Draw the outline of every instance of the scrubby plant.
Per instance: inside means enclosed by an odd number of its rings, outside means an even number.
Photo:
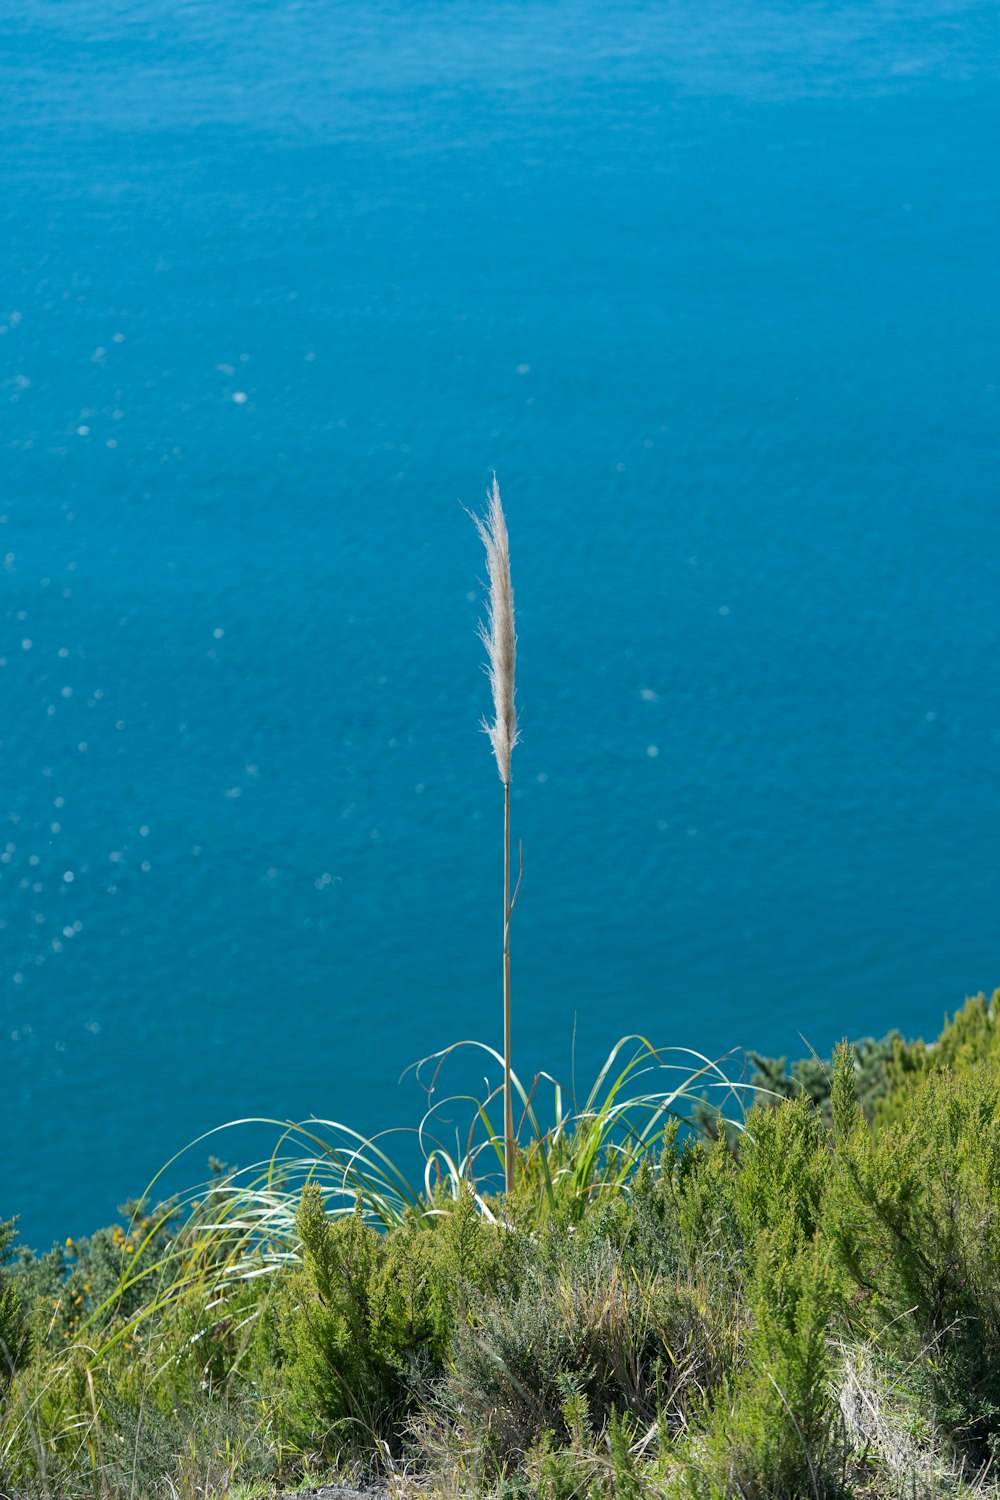
[[[303,1265],[288,1287],[289,1302],[282,1333],[287,1352],[286,1376],[288,1392],[284,1413],[288,1435],[301,1444],[312,1441],[320,1450],[337,1454],[346,1448],[374,1442],[393,1426],[401,1400],[399,1376],[371,1343],[371,1286],[382,1252],[382,1240],[358,1213],[337,1221],[326,1217],[319,1189],[311,1186],[304,1190],[298,1221],[303,1247]]]
[[[760,1231],[778,1228],[790,1220],[802,1237],[811,1238],[818,1225],[829,1169],[829,1157],[824,1130],[818,1113],[806,1098],[800,1097],[773,1108],[758,1104],[748,1114],[740,1150],[739,1169],[732,1177],[736,1209],[742,1232],[751,1244]]]
[[[125,1322],[156,1299],[157,1292],[173,1284],[176,1272],[172,1252],[179,1223],[177,1214],[169,1204],[154,1209],[133,1200],[119,1209],[126,1223],[110,1225],[78,1239],[71,1238],[40,1255],[24,1249],[20,1263],[20,1283],[25,1300],[33,1306],[34,1337],[52,1347],[61,1348],[81,1336],[100,1344],[102,1330],[117,1322]]]
[[[0,1391],[26,1361],[30,1350],[30,1337],[27,1320],[24,1287],[14,1276],[11,1269],[11,1262],[14,1258],[13,1243],[16,1237],[16,1220],[0,1220]]]
[[[981,992],[967,999],[964,1005],[947,1020],[932,1048],[925,1048],[931,1067],[938,1069],[950,1068],[959,1071],[984,1063],[995,1062],[1000,1058],[1000,988],[989,997]]]
[[[876,1108],[876,1119],[887,1122],[895,1119],[899,1104],[905,1109],[905,1095],[909,1088],[929,1072],[947,1070],[962,1073],[981,1064],[996,1067],[1000,1062],[1000,988],[988,997],[982,992],[967,998],[963,1006],[950,1016],[946,1015],[942,1032],[934,1042],[897,1040],[888,1070],[888,1089]]]
[[[556,1229],[532,1241],[518,1285],[477,1299],[468,1318],[458,1325],[445,1378],[434,1394],[435,1411],[461,1434],[462,1446],[475,1455],[480,1474],[486,1477],[510,1470],[549,1433],[555,1446],[601,1440],[616,1413],[647,1430],[662,1422],[680,1428],[703,1391],[718,1378],[720,1363],[715,1312],[696,1292],[656,1273],[640,1272],[598,1227],[568,1236]]]
[[[170,1210],[146,1212],[140,1204],[128,1204],[126,1221],[38,1255],[23,1251],[15,1280],[33,1331],[32,1359],[19,1371],[6,1400],[0,1401],[0,1473],[8,1473],[11,1491],[24,1499],[161,1495],[168,1480],[182,1474],[210,1476],[220,1496],[238,1474],[245,1480],[277,1473],[277,1452],[256,1380],[264,1371],[256,1349],[262,1295],[252,1284],[239,1283],[214,1301],[199,1295],[178,1255],[179,1227]]]
[[[682,1447],[687,1492],[709,1500],[794,1500],[839,1494],[843,1456],[831,1386],[830,1325],[835,1305],[836,1278],[829,1246],[818,1233],[832,1165],[820,1112],[804,1094],[775,1104],[757,1103],[747,1116],[736,1158],[720,1140],[709,1158],[712,1170],[689,1173],[687,1192],[702,1224],[712,1223],[716,1266],[711,1288],[716,1302],[728,1300],[734,1329],[723,1377],[704,1405],[704,1416]]]
[[[814,1053],[788,1064],[786,1057],[771,1057],[751,1051],[748,1056],[753,1068],[750,1081],[760,1098],[794,1098],[804,1094],[820,1111],[826,1123],[830,1124],[831,1098],[834,1064],[832,1059],[824,1060]],[[892,1090],[896,1082],[896,1060],[904,1044],[900,1032],[893,1030],[880,1039],[865,1036],[853,1044],[856,1098],[868,1120],[874,1119],[882,1101]]]
[[[728,1182],[734,1169],[733,1159],[718,1142],[709,1145],[687,1133],[682,1139],[676,1120],[664,1130],[658,1158],[651,1149],[637,1167],[628,1185],[628,1192],[605,1197],[586,1222],[599,1228],[617,1244],[637,1272],[690,1279],[703,1269],[711,1241],[720,1239],[720,1208],[723,1218],[731,1207],[720,1181]],[[721,1236],[731,1245],[733,1233],[722,1230]]]
[[[83,1345],[34,1366],[20,1377],[17,1398],[0,1411],[0,1472],[9,1471],[11,1493],[24,1500],[110,1500],[171,1495],[224,1497],[236,1483],[260,1483],[277,1478],[277,1452],[266,1415],[250,1386],[204,1387],[160,1339],[147,1348],[124,1340],[96,1359]]]
[[[777,1229],[763,1230],[755,1246],[753,1270],[747,1286],[748,1322],[740,1366],[714,1399],[704,1438],[698,1437],[690,1444],[689,1488],[693,1494],[719,1500],[734,1494],[742,1500],[813,1500],[843,1494],[844,1455],[838,1411],[832,1388],[832,1358],[829,1340],[835,1283],[829,1247],[817,1237],[807,1238],[791,1213]]]
[[[897,1097],[893,1120],[870,1132],[850,1098],[835,1099],[836,1175],[826,1218],[827,1232],[854,1286],[846,1310],[849,1328],[896,1346],[930,1393],[936,1416],[960,1447],[981,1460],[1000,1448],[1000,1161],[1000,1080],[994,1070],[977,1064],[959,1072],[934,1068]]]
[[[297,1218],[302,1242],[302,1266],[286,1281],[281,1336],[284,1353],[280,1412],[287,1437],[305,1450],[312,1446],[326,1457],[338,1460],[367,1448],[398,1453],[403,1425],[417,1393],[441,1372],[458,1324],[466,1317],[471,1297],[509,1285],[518,1270],[518,1241],[480,1214],[470,1188],[423,1220],[412,1216],[384,1235],[365,1224],[360,1202],[352,1216],[335,1218],[326,1213],[319,1187],[306,1185]]]

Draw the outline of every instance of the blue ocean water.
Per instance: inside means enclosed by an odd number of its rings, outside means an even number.
[[[716,1054],[738,1044],[791,1053],[894,1026],[929,1035],[965,993],[1000,983],[997,412],[1000,401],[1000,14],[993,5],[944,0],[738,1],[434,0],[332,5],[320,0],[31,0],[2,28],[0,589],[0,1207],[33,1243],[94,1228],[192,1136],[234,1116],[337,1117],[365,1132],[418,1119],[422,1100],[404,1067],[463,1035],[499,1041],[500,786],[477,720],[488,704],[475,633],[484,564],[468,517],[496,468],[509,517],[521,650],[513,823],[526,861],[513,938],[516,1064],[567,1073],[574,1022],[580,1076],[627,1030]]]

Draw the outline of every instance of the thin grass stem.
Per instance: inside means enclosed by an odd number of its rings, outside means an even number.
[[[504,892],[503,981],[504,1057],[505,1191],[510,1192],[513,1184],[515,1147],[514,1138],[513,1105],[511,1087],[511,982],[510,959],[510,928],[511,906],[510,881],[510,781],[504,785]]]
[[[497,480],[494,473],[485,516],[471,516],[486,550],[488,584],[485,622],[480,622],[479,633],[487,653],[487,670],[492,692],[494,711],[493,723],[483,720],[483,726],[490,739],[504,792],[503,984],[504,1090],[504,1155],[506,1192],[510,1192],[513,1185],[515,1149],[510,1069],[511,1048],[510,923],[512,906],[510,879],[510,792],[512,751],[518,739],[515,693],[516,636],[508,534]]]

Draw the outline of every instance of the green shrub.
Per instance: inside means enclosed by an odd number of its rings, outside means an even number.
[[[830,1161],[827,1139],[819,1113],[807,1098],[800,1096],[773,1108],[757,1104],[749,1113],[740,1145],[738,1169],[732,1179],[738,1223],[745,1243],[751,1247],[760,1232],[784,1225],[790,1220],[802,1238],[811,1238],[819,1223],[830,1172]]]
[[[334,1219],[326,1213],[319,1188],[305,1188],[298,1217],[304,1263],[287,1285],[281,1335],[285,1358],[283,1414],[287,1436],[305,1450],[336,1459],[383,1444],[398,1453],[405,1419],[417,1395],[441,1369],[457,1322],[464,1317],[471,1294],[497,1288],[515,1266],[510,1235],[481,1216],[470,1191],[429,1219],[408,1218],[385,1235],[365,1224],[359,1204],[353,1215]]]
[[[628,1196],[618,1195],[614,1240],[637,1275],[660,1276],[698,1294],[700,1300],[721,1311],[738,1295],[744,1239],[736,1204],[737,1162],[721,1136],[712,1144],[690,1137],[679,1143],[675,1131],[671,1131],[655,1170],[647,1161],[637,1173]],[[605,1207],[605,1224],[614,1224],[610,1207]]]
[[[13,1256],[13,1242],[16,1236],[15,1220],[0,1220],[0,1391],[20,1367],[27,1361],[30,1351],[30,1340],[23,1290],[9,1268]]]
[[[777,1230],[764,1230],[758,1244],[754,1272],[748,1288],[750,1323],[744,1347],[745,1366],[724,1387],[714,1402],[705,1439],[695,1439],[690,1448],[697,1461],[689,1476],[692,1493],[711,1498],[737,1496],[742,1500],[812,1500],[843,1493],[843,1458],[836,1404],[832,1394],[829,1326],[834,1304],[834,1277],[827,1249],[818,1238],[806,1240],[791,1217]]]
[[[540,1245],[514,1296],[508,1293],[480,1299],[472,1317],[458,1328],[447,1378],[435,1394],[438,1407],[459,1427],[464,1445],[478,1452],[484,1475],[509,1469],[549,1431],[556,1445],[599,1435],[617,1411],[648,1427],[669,1414],[679,1424],[701,1385],[717,1379],[718,1359],[711,1316],[695,1294],[662,1277],[639,1275],[607,1241],[594,1240],[578,1248],[569,1242],[560,1254]]]
[[[239,1482],[297,1482],[313,1464],[415,1465],[437,1498],[487,1492],[510,1500],[813,1500],[851,1494],[956,1493],[1000,1448],[1000,993],[972,998],[947,1024],[938,1046],[874,1043],[865,1056],[841,1047],[831,1068],[802,1065],[726,1139],[684,1138],[648,1103],[637,1130],[616,1082],[606,1085],[610,1104],[539,1136],[514,1192],[499,1203],[458,1188],[463,1167],[451,1162],[435,1197],[387,1206],[377,1192],[344,1217],[325,1211],[337,1188],[258,1188],[253,1202],[223,1182],[198,1199],[188,1225],[146,1214],[10,1267],[12,1226],[0,1223],[0,1338],[15,1357],[0,1369],[0,1492],[65,1500],[228,1493]]]
[[[894,1119],[872,1132],[846,1101],[836,1111],[837,1186],[828,1203],[827,1231],[853,1286],[844,1314],[855,1333],[898,1348],[901,1360],[920,1372],[939,1418],[963,1449],[980,1459],[997,1449],[1000,1432],[1000,1113],[1000,1080],[994,1068],[971,1064],[956,1071],[933,1068],[896,1097]]]
[[[820,1112],[828,1124],[830,1120],[832,1082],[834,1073],[833,1061],[824,1061],[814,1053],[789,1065],[785,1057],[770,1057],[751,1051],[748,1056],[753,1066],[751,1085],[768,1096],[792,1099],[804,1095]],[[894,1065],[904,1039],[894,1029],[881,1039],[866,1037],[853,1043],[856,1098],[867,1120],[874,1118],[881,1102],[895,1085]]]
[[[721,1137],[711,1146],[691,1138],[679,1144],[675,1135],[669,1138],[655,1174],[647,1166],[637,1174],[624,1219],[627,1233],[621,1242],[632,1260],[666,1274],[710,1284],[715,1292],[732,1293],[760,1232],[781,1225],[791,1216],[804,1236],[812,1236],[818,1224],[831,1166],[827,1136],[820,1114],[804,1095],[777,1104],[757,1104],[749,1111],[735,1154]]]
[[[831,1389],[830,1327],[836,1304],[836,1280],[829,1249],[819,1232],[832,1171],[827,1135],[819,1112],[804,1095],[773,1106],[758,1105],[750,1112],[731,1174],[717,1181],[733,1204],[729,1221],[738,1269],[734,1289],[738,1341],[727,1374],[705,1410],[703,1431],[695,1431],[681,1451],[688,1464],[688,1492],[714,1500],[736,1495],[742,1500],[783,1500],[834,1495],[841,1491],[842,1450]]]
[[[89,1340],[100,1342],[101,1331],[132,1316],[155,1299],[158,1292],[169,1286],[175,1273],[171,1255],[178,1218],[167,1204],[151,1211],[134,1201],[120,1207],[128,1227],[115,1223],[76,1240],[70,1239],[40,1255],[26,1249],[21,1252],[18,1280],[24,1304],[31,1309],[34,1335],[39,1343],[58,1350],[72,1344],[85,1328]]]
[[[559,1446],[552,1431],[543,1434],[526,1456],[523,1469],[501,1483],[495,1492],[497,1500],[662,1500],[666,1493],[658,1466],[636,1451],[637,1437],[635,1426],[625,1417],[612,1413],[602,1438],[596,1442],[588,1440],[590,1428],[585,1400],[571,1390],[564,1405],[564,1420],[571,1433],[569,1445]]]
[[[988,999],[983,992],[967,999],[963,1007],[948,1019],[933,1048],[928,1050],[931,1066],[937,1069],[949,1068],[960,1071],[980,1064],[1000,1061],[1000,1026],[997,1021],[1000,1010],[1000,988]]]
[[[394,1428],[404,1401],[398,1372],[372,1347],[372,1284],[381,1267],[384,1245],[377,1232],[365,1224],[360,1211],[337,1221],[326,1216],[318,1188],[304,1190],[298,1221],[303,1247],[303,1267],[291,1281],[282,1335],[289,1359],[285,1373],[287,1396],[283,1413],[287,1435],[301,1445],[337,1457],[346,1449],[357,1449]]]
[[[889,1088],[885,1096],[877,1102],[875,1117],[878,1122],[891,1122],[901,1109],[906,1110],[906,1096],[910,1088],[929,1072],[949,1070],[962,1073],[979,1065],[1000,1066],[1000,988],[988,998],[983,992],[968,998],[963,1006],[951,1017],[946,1016],[941,1035],[929,1046],[921,1040],[910,1042],[897,1041],[888,1074]]]

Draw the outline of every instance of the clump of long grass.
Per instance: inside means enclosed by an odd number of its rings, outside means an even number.
[[[92,1306],[77,1331],[90,1356],[101,1358],[147,1323],[193,1297],[205,1308],[207,1321],[235,1286],[265,1283],[302,1260],[297,1215],[305,1186],[318,1186],[328,1216],[346,1218],[360,1210],[366,1223],[386,1233],[406,1222],[427,1226],[470,1188],[481,1213],[496,1217],[496,1195],[505,1177],[505,1136],[494,1127],[492,1109],[503,1088],[502,1081],[480,1096],[446,1091],[440,1086],[451,1063],[468,1050],[502,1066],[502,1055],[483,1043],[461,1041],[415,1065],[428,1102],[419,1126],[367,1138],[338,1121],[313,1119],[296,1124],[259,1118],[229,1122],[195,1139],[164,1166],[145,1191],[137,1215],[186,1157],[246,1128],[272,1127],[277,1135],[270,1156],[197,1184],[129,1227],[134,1248],[123,1256],[120,1285],[105,1302]],[[657,1049],[643,1037],[631,1036],[616,1043],[581,1100],[544,1072],[525,1085],[512,1070],[510,1076],[519,1107],[515,1130],[515,1187],[531,1221],[540,1221],[557,1208],[578,1219],[606,1193],[626,1191],[642,1163],[653,1163],[674,1124],[693,1125],[704,1112],[706,1095],[719,1125],[741,1130],[747,1084],[733,1081],[720,1063],[683,1048]],[[416,1143],[423,1166],[419,1180],[413,1182],[391,1153],[390,1136]]]
[[[479,632],[487,654],[487,670],[492,691],[494,714],[492,722],[484,718],[483,726],[490,739],[504,792],[503,877],[503,978],[504,1148],[506,1189],[510,1192],[514,1174],[514,1131],[511,1080],[511,999],[510,976],[511,862],[510,798],[512,750],[519,739],[515,698],[516,635],[508,533],[497,480],[494,473],[485,516],[472,516],[486,551],[488,586],[485,621],[480,621]]]
[[[532,1202],[531,1219],[541,1219],[558,1205],[572,1218],[579,1218],[605,1194],[627,1190],[641,1164],[655,1165],[664,1141],[679,1124],[697,1131],[708,1118],[714,1131],[742,1131],[746,1094],[756,1092],[750,1085],[731,1079],[722,1064],[683,1047],[657,1048],[643,1036],[622,1037],[609,1052],[586,1095],[580,1099],[549,1073],[539,1072],[527,1086],[512,1069],[510,1076],[519,1111],[514,1133],[516,1177],[506,1183],[504,1138],[493,1125],[492,1110],[503,1083],[480,1096],[451,1094],[436,1099],[439,1076],[459,1052],[469,1049],[502,1066],[502,1056],[486,1044],[469,1041],[440,1050],[417,1066],[418,1077],[426,1081],[428,1107],[418,1132],[424,1165],[424,1192],[429,1200],[444,1182],[454,1198],[470,1182],[486,1212],[501,1172],[506,1190],[517,1189],[522,1202]],[[446,1121],[450,1126],[451,1142],[444,1141]]]

